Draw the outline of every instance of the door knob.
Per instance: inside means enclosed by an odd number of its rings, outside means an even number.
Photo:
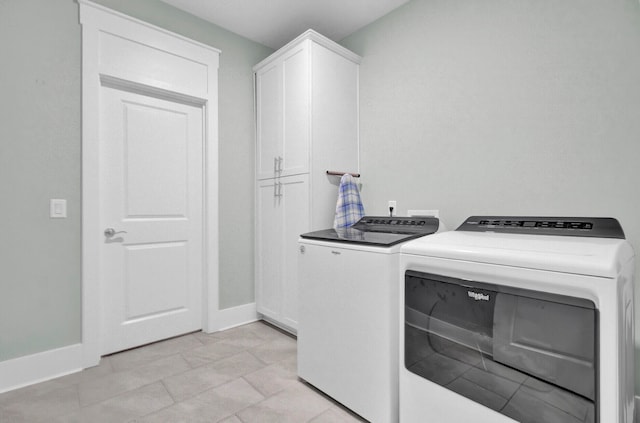
[[[108,237],[113,237],[115,234],[120,233],[126,233],[126,231],[117,231],[113,228],[108,228],[104,230],[104,235]]]

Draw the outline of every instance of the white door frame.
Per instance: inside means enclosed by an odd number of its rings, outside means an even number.
[[[79,0],[82,31],[82,325],[83,368],[99,364],[101,349],[100,246],[104,239],[103,229],[100,225],[100,162],[99,158],[100,86],[106,81],[134,89],[141,88],[156,95],[185,100],[202,105],[204,126],[204,188],[203,287],[202,326],[205,333],[218,330],[218,289],[219,283],[218,240],[218,80],[219,50],[114,11],[86,0]],[[151,47],[160,54],[168,54],[200,77],[176,79],[162,69],[150,68],[149,75],[136,74],[119,55],[125,56],[121,47],[108,49],[108,39],[113,40],[114,46],[123,39],[125,48],[137,49],[139,45]]]

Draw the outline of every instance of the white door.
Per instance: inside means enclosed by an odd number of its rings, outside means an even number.
[[[203,262],[203,107],[103,86],[100,93],[100,112],[101,220],[105,233],[101,250],[102,334],[102,355],[201,329]]]

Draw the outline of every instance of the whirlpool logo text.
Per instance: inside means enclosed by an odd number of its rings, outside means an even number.
[[[468,296],[472,298],[477,301],[481,300],[484,301],[488,301],[491,299],[490,298],[489,294],[484,294],[477,292],[472,291],[468,291]]]

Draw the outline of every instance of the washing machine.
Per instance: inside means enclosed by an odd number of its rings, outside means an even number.
[[[376,423],[394,423],[398,421],[398,320],[399,288],[397,281],[400,247],[404,242],[437,232],[440,227],[438,219],[431,217],[378,217],[366,216],[350,228],[321,230],[301,235],[299,242],[299,311],[297,351],[298,373],[299,377],[369,421]]]
[[[633,291],[634,253],[616,219],[604,218],[472,216],[456,230],[408,242],[401,247],[400,262],[399,383],[400,419],[401,423],[456,423],[467,421],[482,423],[522,422],[527,423],[632,423],[634,414],[634,332]]]

